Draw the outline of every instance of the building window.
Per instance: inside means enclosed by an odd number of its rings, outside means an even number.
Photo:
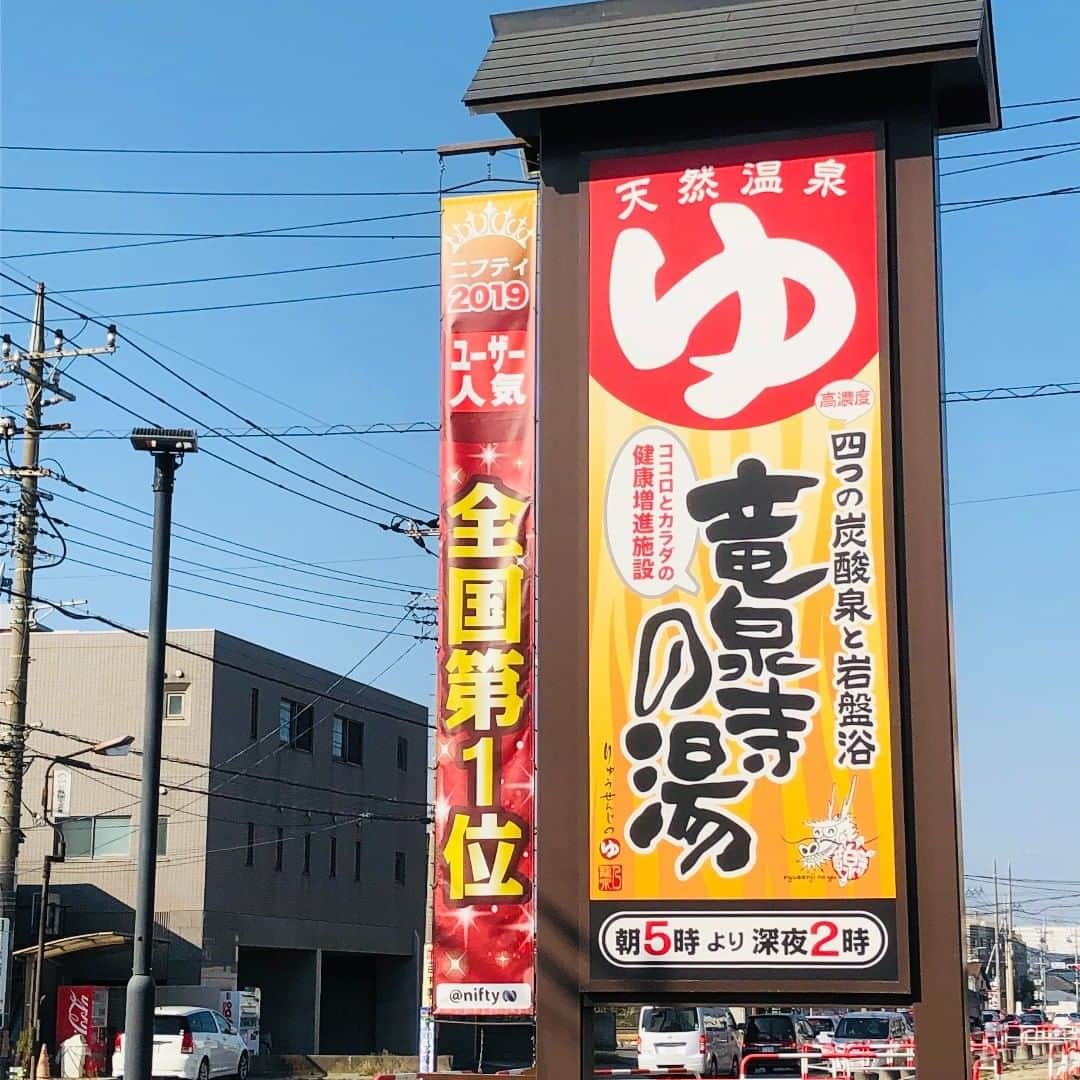
[[[130,856],[132,828],[130,815],[109,815],[96,817],[69,818],[62,822],[61,829],[65,844],[65,859],[77,859],[125,858]],[[160,849],[161,831],[167,819],[159,819],[159,853],[164,854]]]
[[[279,703],[278,742],[306,752],[312,752],[314,717],[314,703],[306,706],[288,699],[282,698]]]
[[[405,772],[408,768],[408,742],[406,738],[399,736],[397,740],[397,767],[399,771]]]
[[[283,868],[284,842],[284,833],[283,828],[279,826],[277,829],[275,861],[275,871],[281,871]]]
[[[158,819],[157,842],[157,855],[159,858],[168,855],[168,818],[159,815]]]
[[[250,867],[254,865],[254,857],[255,827],[253,822],[247,822],[247,837],[246,844],[245,865]]]
[[[250,721],[249,736],[252,741],[257,741],[259,737],[259,688],[253,687],[250,694]]]
[[[163,710],[163,726],[186,726],[190,720],[186,707],[186,691],[177,689],[167,689],[164,697]]]
[[[362,843],[359,839],[354,842],[354,881],[359,882],[362,878]]]
[[[406,885],[406,853],[399,851],[395,852],[394,867],[394,872],[395,882],[399,885]]]
[[[329,839],[329,872],[328,876],[335,879],[337,871],[337,838],[332,836]]]
[[[311,842],[312,838],[310,833],[306,833],[304,840],[304,849],[303,874],[310,875],[311,857]]]
[[[333,757],[337,760],[357,765],[363,765],[363,743],[364,727],[361,721],[335,715],[333,719]]]

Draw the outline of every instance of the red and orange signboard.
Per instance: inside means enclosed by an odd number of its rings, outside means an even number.
[[[595,162],[589,181],[589,589],[590,888],[594,976],[754,977],[765,970],[802,977],[896,978],[899,760],[889,574],[888,464],[879,307],[879,155],[868,133]]]
[[[435,1015],[526,1015],[532,1012],[534,959],[533,726],[534,425],[536,194],[531,190],[448,198],[442,206],[442,395],[439,646],[436,749],[434,926],[432,956]]]

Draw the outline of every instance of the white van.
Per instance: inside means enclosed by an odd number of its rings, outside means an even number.
[[[642,1006],[639,1019],[638,1050],[638,1068],[646,1071],[682,1070],[699,1077],[739,1077],[740,1047],[736,1022],[730,1010],[722,1006],[665,1006]]]

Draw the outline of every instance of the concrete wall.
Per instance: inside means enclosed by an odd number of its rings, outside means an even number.
[[[342,952],[412,955],[414,930],[422,929],[425,902],[426,838],[424,822],[427,780],[426,710],[419,705],[346,679],[335,687],[331,696],[354,704],[317,700],[310,753],[281,743],[277,735],[279,703],[283,697],[306,705],[336,681],[333,673],[217,632],[214,655],[229,664],[267,674],[261,679],[219,664],[215,673],[211,758],[247,775],[214,774],[210,813],[206,885],[207,935],[220,949],[213,962],[221,961],[236,936],[242,946],[317,948]],[[364,765],[347,764],[332,757],[333,715],[360,720],[364,726]],[[259,690],[258,734],[251,738],[251,689]],[[397,769],[397,738],[408,740],[408,770]],[[406,855],[406,885],[395,882],[395,852]],[[255,831],[252,867],[247,865],[248,823]],[[282,829],[282,869],[276,869],[277,834]],[[331,843],[336,841],[336,875],[330,876]],[[361,844],[361,874],[357,881],[355,862],[356,843]],[[305,874],[305,845],[310,842],[310,864]],[[373,707],[404,719],[370,712]]]
[[[24,780],[24,801],[36,811],[39,806],[47,756],[71,754],[93,741],[131,733],[140,746],[144,700],[145,642],[121,632],[96,633],[53,632],[32,634],[28,694],[28,726],[28,755],[35,755]],[[71,770],[70,815],[131,816],[132,832],[128,853],[121,857],[71,859],[53,867],[51,890],[64,906],[64,935],[105,929],[132,932],[141,758],[133,754],[123,757],[86,756],[94,771]],[[206,798],[183,787],[206,788],[197,768],[165,761],[162,768],[161,816],[167,819],[167,853],[159,858],[157,880],[158,935],[169,943],[167,969],[160,974],[169,981],[191,981],[202,948],[204,883],[201,855],[206,843]],[[210,662],[168,649],[166,669],[171,683],[186,688],[187,710],[183,722],[163,729],[163,755],[204,763],[209,752],[212,681]],[[22,894],[16,934],[24,944],[30,936],[30,892],[39,888],[42,859],[52,848],[52,831],[24,810],[22,826],[26,838],[19,853],[18,876]],[[169,640],[208,654],[214,638],[211,631],[186,631],[169,634]],[[8,641],[0,639],[0,663],[6,664]]]

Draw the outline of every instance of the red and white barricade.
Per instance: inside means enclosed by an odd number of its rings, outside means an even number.
[[[759,1072],[754,1066],[786,1060],[801,1062],[801,1080],[825,1080],[852,1080],[866,1072],[886,1071],[902,1080],[913,1080],[916,1074],[915,1047],[909,1039],[882,1045],[847,1045],[842,1048],[817,1049],[794,1052],[766,1054],[750,1054],[743,1057],[740,1076],[753,1077]]]
[[[1080,1038],[1068,1037],[1056,1045],[1052,1045],[1048,1053],[1048,1080],[1078,1080],[1080,1076]],[[1067,1033],[1069,1029],[1058,1029]]]

